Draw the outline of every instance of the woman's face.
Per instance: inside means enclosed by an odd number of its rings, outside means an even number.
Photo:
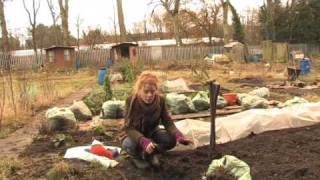
[[[144,103],[149,104],[151,104],[153,101],[155,97],[157,90],[156,86],[152,84],[145,84],[141,90],[140,91],[140,96]]]

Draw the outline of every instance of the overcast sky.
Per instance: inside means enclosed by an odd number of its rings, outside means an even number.
[[[113,6],[117,7],[116,6],[116,0],[69,0],[69,27],[71,32],[75,37],[76,33],[76,27],[75,25],[78,14],[83,21],[81,25],[81,30],[86,30],[89,28],[94,28],[99,27],[103,30],[112,31],[114,13]],[[20,34],[20,36],[26,36],[26,28],[29,27],[29,23],[26,11],[24,10],[22,0],[15,0],[11,1],[5,1],[5,12],[8,29],[10,33],[15,34]],[[123,5],[125,18],[125,22],[128,29],[132,28],[134,22],[138,22],[142,20],[149,15],[153,7],[147,4],[151,0],[123,0]],[[263,4],[264,0],[231,0],[232,3],[240,13],[244,13],[248,8],[256,7],[257,8]],[[46,25],[52,25],[52,21],[46,1],[47,0],[39,0],[41,3],[41,5],[38,17],[38,23],[42,23]],[[25,0],[27,5],[31,5],[32,0]],[[58,6],[55,7],[58,9]]]

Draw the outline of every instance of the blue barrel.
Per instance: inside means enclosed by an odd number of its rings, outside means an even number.
[[[76,68],[77,70],[80,69],[81,63],[80,65],[80,60],[78,59],[76,59]]]
[[[107,72],[106,68],[100,68],[98,72],[98,84],[100,85],[104,85],[105,77]]]
[[[310,60],[308,59],[302,59],[300,62],[301,75],[305,75],[310,73],[311,65]]]

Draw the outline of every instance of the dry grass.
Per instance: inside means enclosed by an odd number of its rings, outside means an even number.
[[[0,137],[14,130],[30,119],[31,115],[35,114],[39,110],[48,107],[56,100],[67,97],[71,94],[86,86],[94,83],[97,75],[89,71],[84,71],[77,73],[56,73],[40,72],[38,73],[22,71],[13,74],[12,79],[14,100],[13,104],[9,83],[10,84],[8,76],[4,76],[0,81],[0,102],[2,106],[4,101],[2,128]],[[17,114],[13,111],[15,106],[17,110]]]
[[[52,167],[47,174],[47,180],[55,180],[68,179],[68,178],[72,173],[73,170],[72,169],[66,162],[62,161],[57,163]]]
[[[9,179],[9,177],[10,177],[16,174],[16,173],[20,168],[23,165],[17,159],[13,158],[5,157],[1,157],[0,160],[0,179],[3,180]]]

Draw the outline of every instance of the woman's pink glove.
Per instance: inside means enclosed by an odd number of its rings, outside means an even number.
[[[144,151],[150,154],[153,152],[156,147],[152,142],[150,139],[143,137],[142,136],[139,140],[139,143],[143,150]]]
[[[184,145],[188,145],[194,143],[189,139],[188,139],[179,131],[175,134],[176,140],[177,142]]]

